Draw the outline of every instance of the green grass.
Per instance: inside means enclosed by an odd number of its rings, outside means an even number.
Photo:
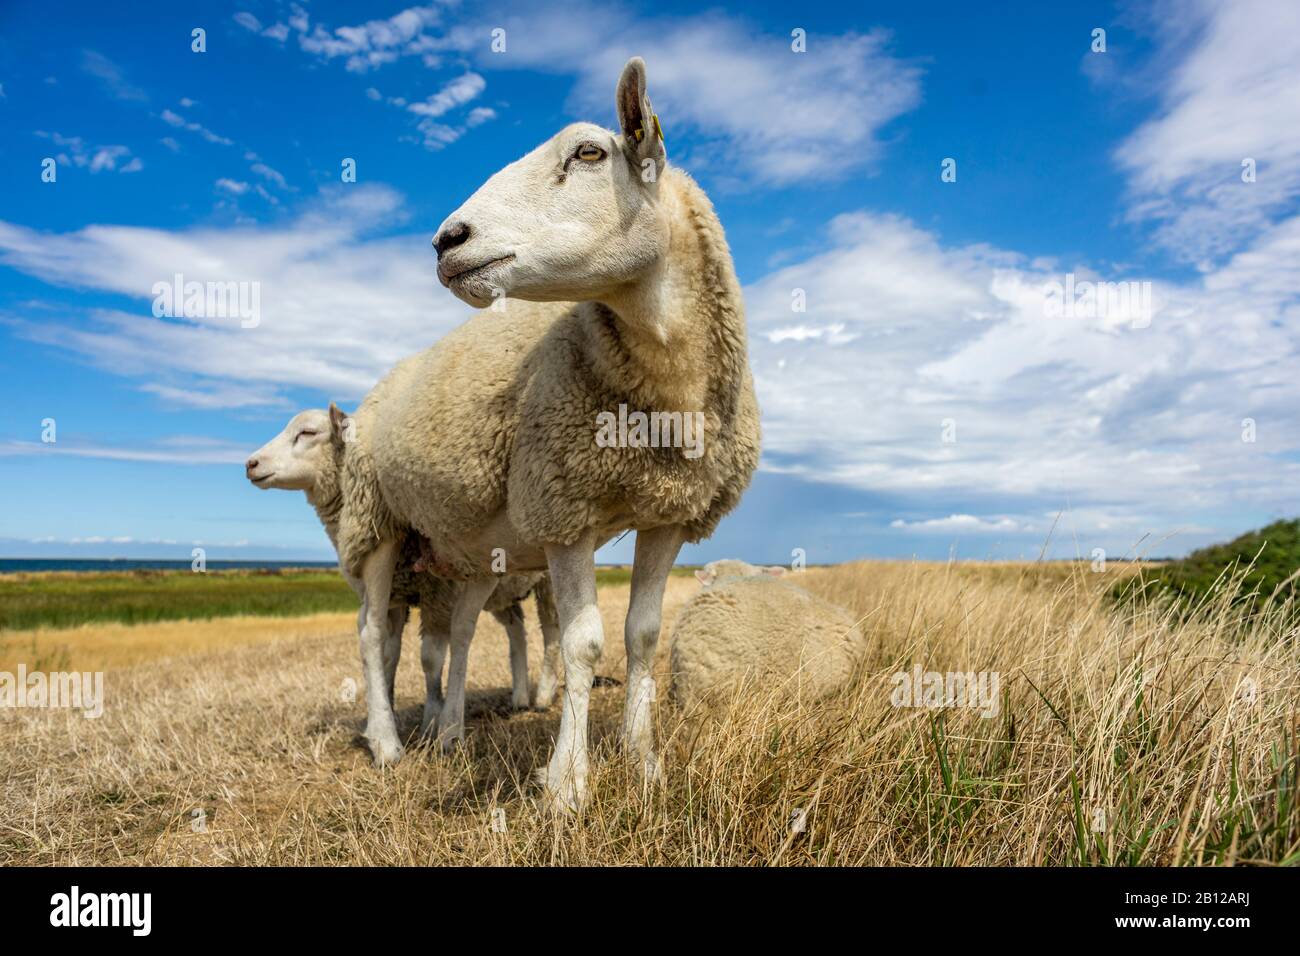
[[[97,622],[141,623],[185,619],[205,619],[240,615],[261,616],[292,616],[315,613],[350,611],[357,609],[356,596],[336,571],[275,569],[256,571],[161,571],[89,572],[0,575],[0,630],[17,630],[41,627],[66,628]],[[625,584],[630,580],[630,567],[598,567],[597,586]],[[691,568],[675,568],[673,574],[691,574]]]
[[[118,622],[130,624],[182,619],[202,619],[240,615],[287,616],[356,609],[358,599],[337,572],[312,570],[242,571],[142,571],[28,574],[0,576],[0,629],[63,628],[94,622]]]

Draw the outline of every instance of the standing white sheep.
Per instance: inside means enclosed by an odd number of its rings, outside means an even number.
[[[819,697],[844,685],[861,658],[864,646],[861,632],[851,613],[781,578],[782,568],[760,568],[738,561],[725,560],[711,563],[696,573],[704,588],[680,611],[670,644],[671,700],[688,711],[706,703],[723,701],[725,694],[749,678],[765,678],[800,696]]]
[[[333,405],[329,410],[311,409],[296,414],[276,437],[252,454],[246,464],[246,476],[256,487],[303,491],[332,542],[337,545],[338,517],[342,507],[342,461],[347,449],[347,417]],[[383,650],[386,692],[391,705],[402,632],[411,606],[420,608],[421,658],[426,682],[426,698],[421,732],[430,733],[443,704],[442,671],[449,640],[451,612],[464,585],[431,575],[423,566],[419,535],[407,534],[395,572],[390,597],[390,618]],[[549,707],[556,689],[560,630],[546,575],[534,573],[501,576],[485,607],[505,629],[509,639],[512,680],[512,706],[520,710],[529,706],[526,634],[520,601],[534,593],[545,644],[535,703],[539,708]],[[344,573],[350,585],[361,595],[361,581]]]
[[[667,166],[660,125],[647,97],[644,62],[634,57],[625,67],[615,92],[620,134],[586,122],[573,124],[493,176],[440,227],[434,239],[440,278],[458,297],[485,310],[430,349],[401,363],[371,392],[355,415],[358,452],[347,456],[339,552],[346,568],[364,579],[368,613],[361,635],[368,682],[382,680],[382,643],[389,585],[403,530],[409,526],[428,539],[441,574],[468,582],[452,621],[453,668],[437,733],[449,746],[463,735],[463,690],[456,661],[467,656],[474,618],[492,586],[491,563],[504,554],[512,570],[550,570],[560,618],[567,689],[554,754],[541,776],[548,797],[562,807],[575,808],[586,795],[588,702],[604,638],[596,594],[594,550],[623,530],[637,530],[630,603],[624,631],[627,665],[623,744],[651,780],[660,773],[652,737],[653,660],[666,579],[682,542],[705,539],[741,498],[759,459],[759,423],[748,360],[742,295],[722,228],[704,192],[684,173]],[[380,762],[401,757],[393,717],[376,696],[366,732]]]

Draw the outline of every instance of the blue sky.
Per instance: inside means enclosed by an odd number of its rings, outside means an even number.
[[[328,544],[300,495],[252,489],[241,462],[302,407],[354,404],[397,358],[426,346],[471,314],[436,282],[429,239],[439,222],[493,172],[577,118],[613,125],[613,87],[625,56],[642,54],[672,160],[690,170],[715,199],[746,291],[752,358],[764,421],[765,459],[742,506],[684,561],[730,556],[785,562],[797,547],[814,563],[867,556],[980,558],[1084,554],[1175,554],[1300,510],[1300,385],[1295,374],[1300,302],[1300,17],[1294,4],[1006,4],[993,13],[964,2],[891,5],[504,4],[366,5],[320,2],[70,4],[54,17],[48,5],[15,1],[0,11],[0,491],[0,556],[109,555],[187,558],[197,542],[213,557],[329,558]],[[179,272],[188,280],[257,282],[261,320],[155,317],[152,287]],[[1065,280],[1146,283],[1150,307],[1051,313],[1044,304]],[[343,159],[356,160],[357,182],[340,182]],[[791,50],[794,29],[806,31],[806,52]],[[206,51],[192,51],[193,28],[205,30]],[[55,420],[56,442],[42,442],[44,420]],[[630,539],[601,555],[626,560]],[[955,182],[940,177],[944,160],[956,160]]]

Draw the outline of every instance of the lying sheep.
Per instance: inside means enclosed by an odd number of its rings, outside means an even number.
[[[253,454],[246,463],[246,475],[256,487],[303,491],[333,543],[337,540],[338,516],[342,507],[342,457],[346,452],[347,417],[333,405],[330,410],[310,409],[295,415],[281,433]],[[426,680],[426,699],[421,730],[427,734],[435,723],[443,703],[442,670],[448,647],[452,609],[464,584],[433,576],[424,569],[424,549],[418,534],[407,533],[393,577],[388,632],[383,651],[389,701],[393,701],[393,686],[400,650],[401,635],[411,607],[420,608],[421,658]],[[548,708],[556,690],[559,659],[559,635],[558,620],[548,581],[543,573],[503,575],[484,606],[506,630],[509,639],[512,680],[512,705],[519,710],[529,706],[526,636],[521,601],[533,592],[544,634],[545,651],[534,704]],[[361,595],[361,582],[344,572],[349,584]]]
[[[862,653],[863,637],[852,614],[785,580],[775,580],[785,569],[756,567],[739,561],[717,561],[696,573],[705,587],[681,610],[673,633],[670,660],[672,679],[670,696],[676,704],[688,710],[720,698],[748,677],[769,677],[788,685],[802,695],[817,698],[846,683]]]

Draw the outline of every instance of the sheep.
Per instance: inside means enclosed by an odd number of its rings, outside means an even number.
[[[756,566],[740,560],[730,559],[722,559],[711,562],[696,570],[695,575],[703,587],[709,587],[718,582],[722,582],[735,578],[753,577],[758,575],[783,576],[786,568],[779,566]]]
[[[806,696],[819,697],[845,684],[862,655],[863,637],[851,613],[816,596],[780,577],[783,568],[760,568],[737,561],[717,561],[696,572],[704,587],[679,613],[670,644],[671,701],[688,713],[718,699],[750,677],[767,677],[789,682],[792,689]]]
[[[337,541],[339,516],[342,506],[342,459],[347,450],[348,418],[332,404],[329,410],[309,409],[296,414],[277,436],[257,450],[246,462],[246,476],[256,487],[303,491],[333,543]],[[407,533],[395,573],[390,598],[390,620],[384,648],[385,689],[391,702],[402,633],[411,606],[420,608],[421,657],[426,683],[426,697],[421,733],[429,734],[443,703],[442,670],[447,647],[451,612],[462,585],[433,576],[423,568],[423,549],[418,535]],[[526,636],[520,603],[531,591],[535,596],[544,636],[543,662],[534,705],[540,708],[549,707],[555,692],[559,651],[558,621],[545,574],[503,575],[484,607],[503,625],[509,637],[513,708],[526,709],[529,705]],[[360,596],[361,581],[345,573],[345,577]]]
[[[668,166],[659,122],[646,95],[645,64],[635,57],[626,64],[616,89],[620,134],[589,123],[575,123],[493,176],[441,225],[433,239],[440,281],[462,300],[483,310],[429,349],[399,363],[367,396],[354,415],[357,452],[347,457],[339,552],[348,571],[364,579],[367,605],[362,634],[367,680],[380,681],[387,592],[403,528],[412,528],[429,541],[439,574],[467,582],[452,619],[452,663],[467,654],[477,607],[491,589],[490,564],[504,557],[515,571],[549,569],[559,613],[566,680],[562,714],[552,757],[538,773],[548,805],[573,811],[586,799],[588,770],[587,715],[593,671],[604,643],[595,582],[594,551],[620,531],[637,530],[630,602],[623,635],[628,656],[622,743],[649,783],[662,775],[651,730],[652,661],[659,634],[664,586],[681,544],[705,539],[740,500],[759,461],[759,417],[748,360],[743,299],[722,227],[706,195],[686,173]],[[437,733],[448,749],[463,737],[463,691],[454,665]],[[392,716],[377,706],[366,727],[373,746],[400,757]]]

